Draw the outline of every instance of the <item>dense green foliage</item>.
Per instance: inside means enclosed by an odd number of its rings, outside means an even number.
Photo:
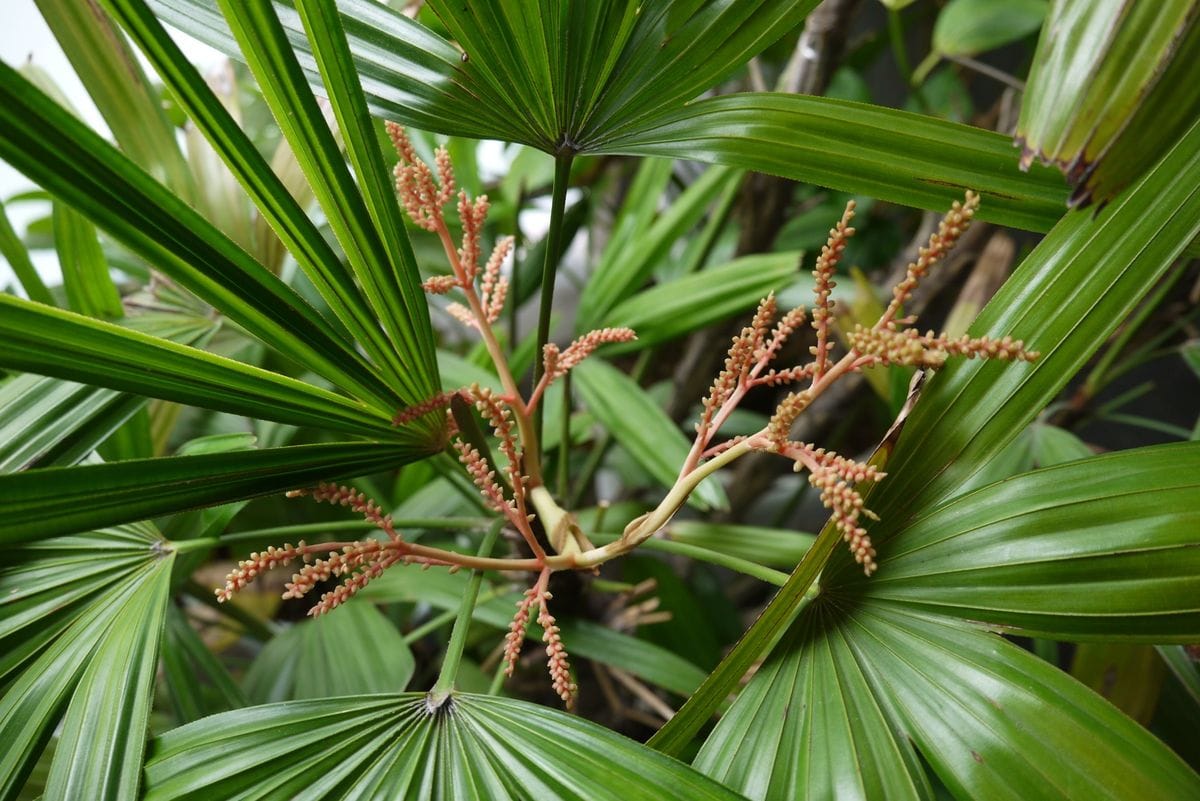
[[[37,67],[0,64],[0,157],[46,191],[0,204],[0,252],[16,278],[0,305],[0,799],[253,798],[1200,798],[1200,674],[1187,646],[1200,641],[1200,437],[1194,243],[1200,235],[1200,125],[1197,2],[1173,0],[1106,39],[1098,30],[1119,2],[763,0],[429,1],[408,15],[375,0],[36,0],[111,131],[111,142],[83,124]],[[557,709],[539,642],[555,618],[533,625],[513,679],[503,676],[502,636],[535,573],[391,566],[344,608],[306,620],[306,604],[280,598],[290,567],[262,576],[223,605],[212,594],[240,558],[290,541],[368,542],[392,525],[423,553],[456,553],[468,568],[537,555],[486,503],[449,446],[447,415],[396,416],[443,391],[538,386],[544,345],[600,329],[632,327],[547,390],[531,420],[548,493],[532,536],[562,552],[569,521],[601,552],[679,488],[700,401],[760,298],[774,292],[782,308],[812,303],[814,256],[851,197],[859,212],[834,293],[838,332],[875,321],[937,217],[969,190],[980,193],[978,221],[907,306],[924,330],[1023,340],[1036,361],[952,360],[911,386],[913,367],[893,364],[852,376],[805,411],[801,436],[887,471],[865,494],[878,569],[864,576],[811,487],[783,461],[755,452],[700,482],[662,532],[595,570],[545,572],[581,699],[573,715]],[[517,236],[504,312],[493,324],[504,367],[421,284],[456,267],[453,246],[405,218],[390,177],[396,161],[383,121],[403,123],[423,159],[445,144],[463,190],[491,198],[484,242]],[[283,493],[339,482],[381,503],[388,525]],[[209,43],[238,61],[211,83],[185,59],[167,24]],[[729,435],[763,430],[786,390],[763,388],[725,421]],[[458,398],[452,426],[494,466],[506,445]],[[45,285],[29,254],[52,248],[62,268],[62,285]],[[806,361],[820,326],[797,333],[780,358]],[[8,213],[35,200],[51,210],[19,231]]]

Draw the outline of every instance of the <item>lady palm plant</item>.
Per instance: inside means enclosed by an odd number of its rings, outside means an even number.
[[[1200,234],[1196,116],[1182,121],[1167,152],[1099,213],[1062,211],[1067,193],[1051,170],[1023,172],[1005,136],[910,113],[811,96],[750,92],[693,100],[800,24],[815,3],[430,3],[430,27],[367,0],[286,3],[104,0],[96,7],[40,0],[67,51],[103,65],[88,87],[107,116],[142,108],[145,117],[113,128],[120,150],[90,131],[15,68],[0,66],[0,155],[49,191],[64,210],[55,243],[65,260],[66,310],[24,270],[30,301],[0,295],[0,366],[23,372],[0,385],[7,410],[32,393],[27,414],[4,422],[0,499],[10,551],[0,572],[1,796],[15,798],[40,764],[47,797],[867,797],[931,797],[940,784],[957,797],[1194,797],[1200,778],[1162,743],[1085,686],[1000,635],[1116,640],[1164,645],[1200,640],[1195,608],[1198,450],[1190,442],[1089,458],[992,483],[988,470]],[[723,499],[715,471],[752,450],[777,452],[807,470],[833,515],[788,576],[728,543],[684,551],[780,587],[757,619],[710,672],[666,649],[550,610],[552,573],[594,568],[631,551],[679,545],[657,536],[686,503],[709,510]],[[902,204],[941,209],[963,198],[904,275],[878,319],[845,326],[845,355],[833,355],[832,289],[854,206],[833,230],[813,273],[812,357],[781,363],[785,340],[804,324],[798,310],[772,321],[794,263],[738,262],[644,287],[661,256],[745,170],[758,170]],[[222,600],[274,565],[307,558],[285,591],[295,598],[336,576],[315,609],[345,608],[274,637],[239,689],[171,602],[193,591],[200,557],[244,540],[271,546],[273,533],[226,530],[247,499],[286,492],[348,507],[366,520],[317,523],[380,534],[257,551],[231,572]],[[427,168],[398,126],[387,127],[400,156],[393,186],[383,133],[372,116],[445,135],[504,139],[548,152],[555,164],[527,386],[517,336],[502,344],[501,315],[530,291],[505,284],[506,239],[481,266],[488,202],[464,193],[448,218],[454,183],[446,151]],[[620,228],[583,291],[576,340],[561,348],[551,341],[557,266],[565,245],[572,166],[598,155],[669,156],[718,163],[650,225],[659,191],[627,200],[650,208]],[[531,617],[542,629],[555,692],[569,705],[581,689],[564,652],[628,672],[646,704],[664,703],[643,681],[688,698],[645,745],[544,705],[464,690],[473,621],[507,630],[497,676],[513,672]],[[974,217],[1048,233],[961,339],[905,328],[912,289]],[[879,363],[934,370],[873,456],[861,463],[790,438],[794,420],[840,375]],[[755,306],[703,403],[693,444],[610,360]],[[294,260],[298,275],[253,254],[211,222],[155,97],[118,30],[140,49]],[[563,410],[568,377],[590,411],[664,490],[614,536],[568,501],[572,417]],[[324,218],[320,226],[165,32],[165,20],[245,60]],[[144,412],[145,397],[279,425],[258,429],[271,446],[241,451],[211,439],[150,459],[138,435],[168,417],[163,405]],[[480,502],[468,518],[407,520],[410,528],[477,535],[413,537],[372,476],[431,463],[443,471],[434,491],[462,485]],[[407,641],[368,600],[453,606],[453,627],[432,691],[402,693],[415,669]],[[91,221],[154,274],[153,315],[122,316]],[[440,357],[425,293],[458,293],[456,316],[483,339],[485,367]],[[726,442],[713,442],[751,388],[796,383],[763,426]],[[421,272],[414,248],[424,230],[437,239],[451,274]],[[156,724],[154,691],[160,659],[177,724]],[[489,577],[496,569],[534,574],[524,596]],[[234,359],[214,349],[214,316],[239,342]],[[633,185],[643,191],[671,173],[650,159]],[[194,671],[209,677],[221,700],[187,689]],[[260,619],[236,606],[233,619],[269,639]],[[697,290],[720,275],[723,304]],[[516,533],[507,555],[494,554],[502,528]],[[445,451],[450,439],[466,471],[455,470]],[[678,319],[654,312],[670,297]],[[471,575],[399,567],[410,562]]]

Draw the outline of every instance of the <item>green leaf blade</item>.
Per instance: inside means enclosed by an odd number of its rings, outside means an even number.
[[[355,66],[373,113],[425,130],[481,138],[497,137],[523,142],[521,130],[487,104],[480,104],[462,85],[460,52],[449,42],[396,10],[369,0],[344,0],[338,4],[354,56]],[[244,59],[230,28],[213,3],[203,0],[147,0],[151,8],[164,21],[235,59]],[[321,87],[321,78],[298,16],[293,10],[294,3],[278,2],[281,22],[311,85]]]
[[[813,614],[800,620],[780,649],[803,650],[803,658],[772,659],[764,665],[704,743],[694,763],[698,769],[751,798],[830,797],[867,800],[877,798],[929,799],[933,795],[912,743],[898,736],[872,691],[871,685],[828,614]]]
[[[187,199],[191,199],[194,192],[193,177],[176,141],[175,131],[164,113],[160,97],[126,42],[95,2],[78,3],[71,0],[37,0],[38,8],[121,148],[133,161]]]
[[[298,623],[269,642],[252,663],[244,679],[245,691],[251,703],[260,703],[374,693],[398,692],[406,687],[415,670],[414,657],[396,627],[368,602],[357,600],[341,606],[334,612]]]
[[[762,298],[791,286],[799,279],[798,266],[802,253],[793,252],[754,255],[657,285],[630,298],[617,306],[603,319],[602,327],[623,326],[633,328],[639,337],[635,342],[612,349],[616,351],[639,349],[664,342],[729,318],[738,313],[753,309]]]
[[[127,600],[119,625],[113,624],[94,652],[66,711],[46,791],[48,797],[72,798],[82,795],[99,799],[124,799],[136,797],[141,780],[141,770],[157,668],[157,658],[169,594],[171,554],[152,567],[136,593]]]
[[[689,445],[682,433],[659,406],[634,381],[611,365],[593,357],[573,369],[573,385],[579,392],[590,411],[652,476],[665,487],[672,486],[687,456]],[[728,503],[723,491],[712,478],[700,484],[688,501],[702,509],[723,508]]]
[[[52,216],[55,244],[62,269],[64,286],[70,308],[78,313],[102,319],[116,319],[124,316],[121,298],[108,272],[108,264],[102,251],[93,226],[74,210],[61,204],[54,204]]]
[[[163,77],[195,124],[224,161],[333,311],[354,335],[375,363],[397,374],[403,368],[359,291],[352,276],[289,190],[195,68],[141,0],[103,0],[106,7],[122,24]]]
[[[0,66],[0,156],[194,293],[209,302],[280,353],[366,398],[376,399],[386,407],[396,405],[395,396],[340,334],[298,295],[207,222],[185,202],[140,169],[5,64]]]
[[[248,705],[245,695],[218,656],[209,649],[185,614],[178,606],[170,605],[167,610],[167,620],[162,647],[163,678],[177,722],[181,725],[211,714]]]
[[[1155,798],[1185,799],[1196,793],[1200,778],[1157,739],[1104,700],[1035,655],[962,621],[832,594],[809,607],[745,689],[702,748],[696,765],[717,776],[737,775],[729,784],[755,798],[769,798],[827,792],[850,798],[900,797],[933,798],[926,765],[956,798],[1136,798],[1147,792]]]
[[[1027,160],[1037,159],[1059,166],[1074,187],[1069,203],[1082,207],[1093,201],[1104,203],[1144,174],[1165,150],[1190,128],[1200,107],[1200,86],[1192,79],[1194,66],[1200,54],[1200,26],[1192,0],[1172,0],[1150,5],[1105,2],[1054,3],[1039,42],[1015,134]]]
[[[1038,30],[1046,15],[1049,6],[1045,0],[952,0],[939,14],[933,33],[933,49],[942,54],[952,56],[972,56],[1016,41]]]
[[[236,501],[390,469],[429,455],[429,451],[412,445],[371,443],[335,443],[194,456],[157,458],[69,468],[49,468],[0,477],[0,512],[6,520],[0,542],[15,542],[83,531],[194,508]]]
[[[120,393],[32,375],[17,375],[0,386],[0,473],[14,472],[27,467],[50,452],[71,434],[103,414],[103,409],[118,402]]]
[[[103,720],[117,727],[79,759],[71,759],[71,748],[58,752],[51,765],[51,776],[60,783],[86,774],[98,782],[88,792],[102,798],[133,798],[138,784],[156,650],[161,629],[152,619],[165,604],[171,561],[153,527],[139,525],[12,548],[0,575],[0,672],[6,691],[0,701],[0,735],[7,747],[0,752],[0,796],[13,798],[65,714],[64,736],[70,737]],[[98,679],[97,660],[110,667],[123,662],[116,683],[126,682],[116,698],[80,684]],[[146,626],[124,626],[124,618],[150,614]]]
[[[629,193],[636,201],[625,204],[615,226],[617,230],[581,294],[578,330],[586,331],[599,326],[599,321],[616,306],[633,295],[650,278],[651,272],[668,254],[672,246],[697,224],[715,199],[741,182],[741,171],[721,167],[711,168],[685,189],[668,208],[656,217],[658,201],[672,173],[672,163],[668,161],[654,162],[648,161],[639,172]]]
[[[903,726],[944,784],[959,797],[1015,798],[1044,797],[1122,799],[1144,797],[1185,800],[1200,792],[1200,778],[1161,742],[1114,707],[1045,661],[997,636],[974,630],[967,624],[873,606],[854,617],[847,635],[861,665],[868,666],[876,692],[895,707],[895,725]]]
[[[384,790],[390,796],[442,798],[485,797],[501,800],[533,797],[614,801],[638,801],[682,796],[691,799],[735,799],[741,797],[686,766],[585,720],[537,705],[497,697],[453,694],[441,714],[427,708],[424,694],[366,696],[275,704],[213,716],[165,734],[154,743],[146,771],[149,801],[194,797],[221,789],[274,786],[280,793],[311,797],[369,798]]]
[[[590,152],[692,159],[758,171],[920,208],[943,210],[970,188],[983,196],[979,218],[1028,230],[1047,231],[1062,216],[1066,193],[1061,177],[1050,169],[1034,167],[1027,173],[1021,172],[1009,138],[993,132],[902,111],[829,98],[767,93],[744,93],[697,101],[677,110],[666,111],[642,122],[636,130],[596,142]]]
[[[883,551],[877,576],[850,584],[871,598],[1062,640],[1085,639],[1191,643],[1200,637],[1200,546],[1200,443],[1182,443],[1111,454],[1034,472],[965,495],[911,523]]]
[[[395,194],[378,142],[374,123],[370,117],[337,7],[333,0],[297,0],[297,7],[307,32],[352,165],[357,176],[363,202],[381,242],[387,260],[377,279],[383,288],[384,307],[376,309],[394,338],[403,337],[397,344],[410,367],[422,381],[419,387],[423,400],[436,393],[439,385],[433,336],[425,293],[421,287],[421,278]]]
[[[673,521],[664,534],[667,539],[714,550],[775,568],[795,568],[816,539],[815,535],[791,530],[752,526],[709,523],[701,520]]]
[[[990,302],[970,330],[972,335],[1014,336],[1042,354],[1034,363],[1021,365],[971,361],[950,363],[928,382],[906,425],[887,477],[868,500],[871,507],[883,520],[870,529],[877,546],[914,514],[927,510],[978,486],[984,465],[1014,439],[1080,368],[1200,230],[1200,157],[1200,127],[1198,123],[1148,176],[1110,204],[1099,219],[1090,213],[1071,212],[1040,244]],[[843,561],[836,569],[857,572]]]
[[[580,140],[588,147],[597,139],[643,124],[645,116],[680,106],[722,80],[801,23],[818,1],[756,0],[752,2],[725,0],[701,3],[685,0],[639,7],[638,18],[603,88],[603,92]]]
[[[0,295],[0,341],[5,346],[0,354],[0,365],[125,391],[284,422],[345,430],[352,433],[389,436],[393,430],[403,438],[402,430],[392,428],[385,413],[290,378],[194,348],[7,295]]]
[[[347,257],[371,308],[380,320],[405,368],[396,376],[405,405],[413,405],[436,394],[438,383],[427,307],[418,289],[415,262],[387,249],[390,244],[403,251],[407,243],[401,229],[388,231],[386,242],[343,159],[336,140],[294,54],[290,42],[269,1],[237,2],[222,1],[221,7],[275,117]],[[369,171],[360,178],[372,193],[376,212],[385,208],[379,185],[382,162],[374,136],[368,136],[365,112],[343,93],[359,91],[341,64],[330,72],[327,64],[324,72],[339,80],[330,94],[351,155],[358,168]],[[338,58],[332,51],[341,52],[326,32],[318,60]],[[396,269],[391,259],[399,258],[403,269]],[[397,209],[390,218],[399,220]]]

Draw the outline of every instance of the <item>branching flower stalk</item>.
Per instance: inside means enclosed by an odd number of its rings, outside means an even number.
[[[775,298],[769,295],[759,305],[750,323],[733,339],[724,366],[705,399],[694,442],[673,486],[654,509],[630,523],[618,539],[599,548],[591,544],[570,512],[562,508],[544,485],[533,413],[551,385],[603,345],[635,339],[629,328],[605,328],[583,335],[562,350],[552,342],[543,349],[541,377],[527,397],[522,394],[492,327],[503,311],[508,285],[501,269],[512,248],[512,238],[501,238],[481,268],[481,241],[488,208],[488,199],[457,192],[457,210],[463,233],[457,244],[446,222],[443,209],[455,196],[455,180],[447,152],[439,147],[433,169],[420,161],[401,127],[389,123],[388,132],[400,158],[395,174],[399,198],[413,222],[439,236],[452,272],[423,282],[430,294],[459,293],[447,311],[481,336],[500,380],[502,393],[477,385],[442,394],[397,413],[392,422],[401,426],[428,414],[444,414],[456,396],[472,404],[491,429],[506,465],[494,465],[450,426],[458,456],[489,507],[525,540],[532,558],[493,558],[408,543],[374,501],[351,489],[327,484],[290,493],[348,507],[373,523],[386,535],[383,539],[271,548],[240,563],[217,594],[222,602],[263,571],[303,558],[304,564],[285,587],[285,597],[303,597],[319,582],[336,576],[342,583],[322,596],[309,614],[322,614],[342,604],[390,566],[400,564],[538,573],[535,583],[520,600],[503,651],[508,674],[514,669],[532,615],[541,624],[554,690],[570,708],[577,689],[570,676],[568,658],[549,607],[548,581],[554,571],[590,569],[628,552],[663,529],[703,480],[750,451],[773,452],[792,461],[797,471],[804,470],[866,575],[874,572],[876,555],[862,520],[872,516],[855,486],[885,478],[878,469],[789,437],[794,420],[840,377],[872,366],[895,364],[937,368],[952,356],[1032,361],[1038,356],[1014,340],[918,334],[903,309],[922,277],[948,253],[971,221],[980,200],[973,192],[952,208],[894,290],[888,306],[873,327],[856,326],[848,335],[849,351],[834,359],[832,330],[834,274],[852,234],[853,200],[831,232],[814,268],[815,300],[811,313],[800,307],[779,315]],[[779,404],[769,423],[753,435],[716,442],[720,430],[751,389],[797,385]],[[815,334],[809,362],[780,368],[774,366],[789,338],[807,322]],[[545,548],[531,524],[538,518],[549,546]]]

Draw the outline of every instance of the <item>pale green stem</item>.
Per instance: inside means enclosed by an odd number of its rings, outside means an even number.
[[[172,541],[164,550],[172,551],[178,554],[184,554],[199,550],[206,550],[219,546],[222,542],[216,538],[201,538],[188,540]]]
[[[464,649],[484,571],[475,570],[470,578],[450,639],[438,679],[428,696],[428,705],[434,709],[440,707],[452,692]],[[484,558],[490,553],[503,526],[503,520],[497,520],[488,531],[481,544],[477,553],[480,558]]]
[[[590,567],[598,565],[634,548],[651,537],[665,526],[703,480],[716,471],[752,450],[749,439],[740,442],[701,465],[686,476],[679,479],[655,509],[631,523],[620,539],[607,545],[584,552],[575,557],[575,564],[579,567]]]
[[[314,523],[275,527],[234,533],[221,536],[218,541],[222,544],[261,539],[279,539],[293,535],[299,535],[365,528],[373,528],[374,524],[366,520],[347,520],[324,523]],[[395,529],[426,530],[478,530],[485,529],[494,522],[494,518],[472,517],[459,517],[429,518],[420,517],[406,518],[394,518],[392,522]]]
[[[908,57],[903,26],[900,16],[900,12],[893,9],[888,9],[888,29],[894,58],[898,68],[905,82],[910,88],[913,84],[913,75]]]
[[[684,556],[732,570],[776,586],[783,586],[788,577],[787,573],[767,567],[755,562],[687,543],[666,539],[653,537],[644,541],[640,546],[646,549]],[[593,533],[590,538],[601,543],[618,541],[620,535],[610,533],[602,534]]]
[[[506,664],[502,659],[495,671],[492,681],[487,691],[486,695],[498,695],[507,677]]]
[[[448,610],[435,616],[403,636],[403,640],[406,644],[410,645],[436,630],[456,620],[460,613],[459,610]],[[504,590],[495,588],[478,597],[476,604],[485,603],[503,594]]]
[[[754,449],[767,433],[770,427],[766,427],[755,434],[745,439],[681,476],[656,509],[631,523],[622,538],[616,542],[582,554],[576,560],[580,567],[594,566],[629,550],[648,539],[666,525],[703,479]],[[822,374],[820,379],[814,381],[809,390],[813,400],[844,374],[852,370],[858,355],[857,351],[852,350]]]
[[[800,612],[820,594],[819,574],[842,538],[835,525],[830,521],[783,586],[751,627],[672,719],[646,743],[651,747],[670,756],[679,756],[738,684],[747,671],[762,654],[770,651]]]
[[[542,360],[543,348],[549,342],[550,320],[553,308],[553,298],[562,238],[566,196],[574,154],[570,149],[564,149],[557,155],[552,190],[552,196],[541,287],[533,381],[535,387],[541,378],[544,367]],[[537,434],[541,432],[543,415],[541,405],[534,410],[534,427]]]

